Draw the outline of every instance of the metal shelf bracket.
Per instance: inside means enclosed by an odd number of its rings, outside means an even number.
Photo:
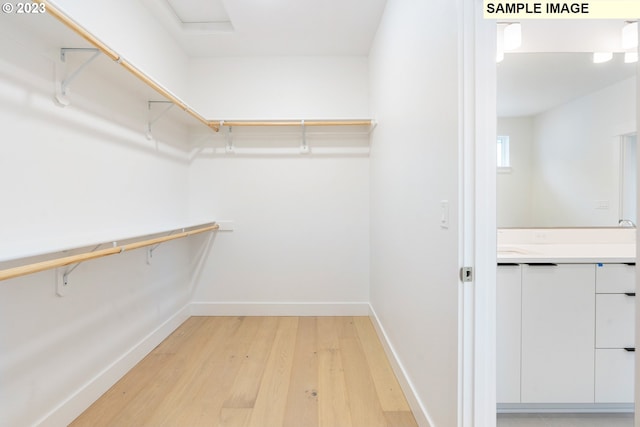
[[[302,135],[302,141],[300,149],[300,153],[303,154],[308,154],[310,153],[310,149],[307,143],[306,136],[306,130],[305,121],[301,119]]]
[[[148,265],[151,265],[152,263],[153,252],[162,244],[162,242],[155,245],[151,246],[147,249],[147,254],[146,261]],[[185,228],[181,228],[183,229],[171,231],[167,236],[167,237],[173,235],[176,231],[180,231],[181,233],[185,233]]]
[[[58,105],[64,107],[68,106],[70,103],[67,94],[70,85],[90,63],[100,55],[100,50],[96,48],[60,48],[60,61],[56,62],[56,89],[55,100]],[[72,73],[65,77],[66,73],[66,57],[68,53],[74,53],[77,52],[83,53],[90,52],[94,53]]]
[[[69,277],[71,274],[82,262],[78,262],[66,268],[56,268],[56,294],[61,297],[65,296],[68,290],[69,281]],[[102,244],[98,244],[89,252],[94,252],[99,249]],[[117,242],[113,242],[113,246],[116,247],[117,246]]]
[[[232,131],[232,127],[228,125],[227,130],[227,143],[225,148],[225,152],[229,154],[233,154],[235,151],[233,143]],[[220,121],[220,127],[222,127],[223,121]]]
[[[149,116],[148,120],[147,129],[145,135],[148,140],[153,140],[152,128],[153,123],[154,124],[176,104],[170,101],[148,101],[148,106]],[[170,104],[163,110],[154,118],[152,118],[152,107],[156,104]]]

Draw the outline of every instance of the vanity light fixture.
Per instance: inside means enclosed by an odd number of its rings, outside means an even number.
[[[622,48],[627,49],[638,48],[638,21],[627,21],[622,29]]]
[[[497,29],[497,47],[496,62],[501,62],[504,58],[504,52],[507,51],[516,49],[521,46],[522,41],[521,30],[521,24],[517,22],[499,22]]]
[[[593,62],[596,63],[602,63],[610,61],[613,57],[613,53],[611,52],[594,52],[593,55]]]
[[[503,37],[503,47],[505,51],[513,50],[521,46],[522,42],[521,27],[521,23],[515,22],[517,23],[510,23],[504,28]]]
[[[503,34],[500,28],[501,27],[498,27],[497,40],[496,61],[498,63],[502,62],[504,59],[503,36]]]
[[[638,62],[638,52],[625,52],[624,58],[624,62],[627,63],[634,63]]]

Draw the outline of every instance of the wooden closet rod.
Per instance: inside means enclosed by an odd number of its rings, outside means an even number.
[[[371,126],[374,121],[367,119],[362,120],[220,120],[218,123],[222,126],[236,127],[245,126],[252,126],[256,127],[263,126],[325,126]]]
[[[204,232],[218,230],[220,225],[214,224],[212,225],[203,227],[171,235],[136,242],[125,245],[63,257],[12,268],[0,270],[0,281],[61,267],[86,261],[148,246],[156,245],[165,242],[186,237]]]
[[[33,0],[37,3],[44,4],[48,13],[53,16],[79,35],[88,42],[97,48],[111,59],[118,63],[128,71],[164,97],[179,107],[205,125],[217,132],[220,129],[217,123],[208,120],[192,109],[168,90],[161,86],[137,68],[100,40],[47,0]]]

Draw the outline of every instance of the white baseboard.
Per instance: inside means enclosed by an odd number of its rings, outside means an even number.
[[[266,302],[218,302],[214,303],[204,302],[191,302],[191,315],[196,316],[369,316],[369,306],[368,302],[319,302],[315,303],[299,302],[282,302],[278,303]]]
[[[381,342],[388,359],[404,393],[418,425],[422,427],[428,427],[433,426],[426,410],[417,397],[415,389],[394,349],[382,325],[379,320],[373,307],[369,306],[369,316]]]
[[[129,371],[166,338],[190,317],[190,306],[188,304],[149,334],[142,339],[128,351],[98,374],[86,384],[58,406],[34,424],[38,426],[57,426],[68,425]]]

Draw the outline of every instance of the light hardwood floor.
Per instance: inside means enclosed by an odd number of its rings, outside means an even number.
[[[148,426],[277,427],[281,426],[304,427],[413,427],[417,425],[368,317],[191,317],[70,425],[75,426]]]

